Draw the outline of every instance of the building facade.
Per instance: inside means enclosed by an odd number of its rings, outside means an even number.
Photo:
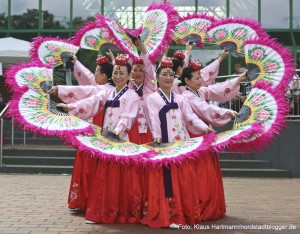
[[[95,14],[100,13],[106,16],[116,18],[124,27],[131,28],[135,28],[140,26],[143,13],[152,2],[152,0],[63,0],[0,0],[0,38],[7,37],[12,37],[30,41],[35,37],[40,36],[46,36],[66,38],[72,37],[77,28],[81,26],[87,20],[94,20]],[[188,13],[199,13],[204,12],[217,18],[228,17],[252,18],[260,22],[270,35],[292,51],[298,68],[300,68],[300,0],[194,0],[170,0],[182,17]],[[194,49],[192,56],[196,58],[200,58],[204,64],[216,58],[220,53],[220,48],[215,46],[207,46],[204,50]],[[234,73],[234,64],[239,63],[243,64],[244,61],[229,56],[220,69],[220,76]],[[184,46],[173,46],[172,49],[184,49]]]

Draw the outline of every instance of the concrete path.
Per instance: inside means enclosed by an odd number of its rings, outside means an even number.
[[[187,233],[278,233],[282,234],[289,233],[300,233],[300,179],[268,179],[224,178],[224,182],[227,210],[227,216],[217,221],[205,222],[200,225],[182,227],[182,229],[176,230],[161,228],[156,229],[138,224],[133,225],[127,224],[117,224],[113,225],[99,224],[84,224],[84,214],[72,215],[67,208],[67,199],[70,180],[70,175],[44,175],[10,174],[0,174],[0,233],[17,233],[28,234],[45,233],[49,234],[84,233],[98,233],[139,234],[164,233],[168,234]],[[209,230],[200,230],[205,228]]]

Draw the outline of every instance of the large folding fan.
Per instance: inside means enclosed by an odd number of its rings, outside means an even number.
[[[100,27],[102,28],[106,28],[109,32],[110,34],[113,38],[116,43],[116,45],[131,56],[133,60],[138,60],[139,56],[138,51],[136,46],[129,35],[128,35],[124,29],[116,20],[102,16],[103,15],[97,15],[97,21]]]
[[[263,30],[261,26],[260,26],[258,22],[251,19],[227,18],[228,19],[223,19],[211,24],[211,26],[207,29],[207,33],[216,44],[221,46],[222,48],[226,48],[226,50],[230,51],[232,55],[236,57],[243,56],[244,51],[243,48],[243,42],[248,39],[263,38],[268,36]]]
[[[252,147],[255,148],[255,146],[249,143],[246,147],[243,147],[243,144],[239,144],[241,143],[241,139],[248,139],[248,138],[256,136],[257,137],[263,133],[264,129],[264,127],[260,124],[262,123],[252,123],[254,124],[242,126],[231,129],[224,132],[218,133],[216,138],[214,142],[212,144],[212,148],[216,151],[220,151],[227,150],[236,151],[243,152],[241,151],[247,152],[251,151]]]
[[[27,87],[31,89],[44,96],[45,96],[47,92],[52,86],[53,72],[53,67],[49,66],[35,62],[30,63],[26,64],[21,63],[17,65],[11,66],[7,69],[5,74],[6,78],[6,83],[10,85],[12,90],[19,93],[23,89]]]
[[[31,47],[30,54],[31,60],[38,60],[42,62],[44,64],[50,65],[55,67],[67,62],[71,60],[73,55],[74,55],[78,52],[79,48],[78,46],[73,45],[71,41],[69,40],[65,40],[57,38],[36,37],[33,41],[31,45],[32,49]]]
[[[105,160],[112,160],[117,161],[123,163],[131,163],[137,165],[142,166],[148,158],[158,154],[154,151],[141,145],[137,145],[133,143],[123,140],[117,137],[111,132],[94,125],[93,124],[94,134],[88,135],[79,135],[75,136],[72,134],[66,134],[61,138],[68,143],[73,147],[77,147],[80,151],[86,151],[90,152],[94,156],[99,157]]]
[[[164,50],[167,45],[171,42],[171,38],[179,18],[178,12],[174,8],[169,2],[163,3],[158,4],[154,3],[149,6],[146,12],[143,16],[142,23],[142,31],[140,36],[143,41],[148,52],[149,57],[150,61],[155,62],[156,58],[158,58]]]
[[[188,159],[193,159],[201,157],[201,152],[204,153],[208,151],[210,146],[213,142],[216,137],[214,133],[209,133],[211,134],[205,135],[200,137],[177,141],[169,143],[150,143],[142,145],[159,153],[155,156],[148,158],[147,162],[155,166],[168,165],[168,163],[173,163],[180,164],[183,160]]]
[[[23,125],[24,125],[24,129],[29,130],[40,133],[44,135],[59,135],[67,133],[71,133],[76,135],[81,134],[93,133],[93,129],[90,124],[74,116],[72,116],[65,112],[60,110],[55,106],[58,104],[50,100],[36,92],[30,89],[29,88],[26,92],[22,93],[16,93],[14,94],[10,103],[11,104],[8,112],[8,116],[14,116],[17,121]]]
[[[100,27],[97,21],[93,22],[89,22],[80,28],[78,30],[72,40],[73,43],[81,48],[86,49],[97,51],[101,52],[101,53],[105,52],[109,49],[114,50],[116,49],[116,44],[110,33],[108,29],[104,27]]]
[[[180,19],[177,25],[176,26],[175,31],[172,38],[175,43],[178,44],[185,44],[188,42],[196,44],[197,47],[203,48],[205,43],[211,43],[211,41],[208,37],[207,33],[207,29],[214,21],[215,23],[215,18],[211,16],[209,16],[205,14],[188,14],[188,15]]]
[[[254,40],[248,40],[244,42],[245,58],[246,63],[246,67],[248,70],[248,75],[249,79],[254,86],[257,81],[263,81],[269,83],[274,89],[283,90],[284,91],[295,71],[292,54],[285,48],[273,40],[269,39],[256,39]]]
[[[274,138],[275,134],[278,134],[281,129],[286,125],[285,121],[285,117],[288,113],[289,107],[288,103],[282,92],[272,89],[267,83],[259,82],[252,89],[244,103],[238,115],[235,120],[233,128],[238,129],[242,127],[248,126],[254,123],[261,123],[265,130],[260,134],[256,135],[246,138],[241,138],[239,144],[243,144],[246,146],[250,144],[255,148],[252,149],[261,149]]]

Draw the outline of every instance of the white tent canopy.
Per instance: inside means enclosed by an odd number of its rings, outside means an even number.
[[[15,64],[19,62],[28,62],[29,58],[30,42],[10,37],[6,38],[0,38],[0,64],[1,62],[4,68],[8,66],[10,64]]]

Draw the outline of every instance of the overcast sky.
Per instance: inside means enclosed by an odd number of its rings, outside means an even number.
[[[262,0],[262,23],[265,28],[287,28],[289,25],[288,19],[289,11],[288,0]],[[258,7],[257,0],[230,0],[231,15],[239,17],[249,17],[257,19],[257,9]],[[74,17],[79,16],[83,18],[94,15],[95,12],[100,12],[101,8],[100,4],[101,0],[74,0],[73,4],[74,6]],[[69,13],[70,9],[68,4],[61,4],[62,0],[42,0],[43,9],[55,15],[56,20],[62,20],[64,17],[69,18]],[[11,0],[12,4],[12,14],[23,14],[27,9],[38,8],[38,0]],[[214,9],[220,13],[218,14],[224,15],[224,12],[219,12],[226,7],[226,0],[198,0],[199,9]],[[300,25],[300,0],[293,0],[294,10],[294,25]],[[112,6],[110,5],[120,6],[129,5],[130,5],[131,1],[119,0],[109,0],[106,6]],[[186,1],[180,0],[171,0],[174,6],[193,6],[194,2],[193,0]],[[148,6],[153,0],[136,0],[136,6]],[[0,12],[7,12],[7,0],[0,0]]]

